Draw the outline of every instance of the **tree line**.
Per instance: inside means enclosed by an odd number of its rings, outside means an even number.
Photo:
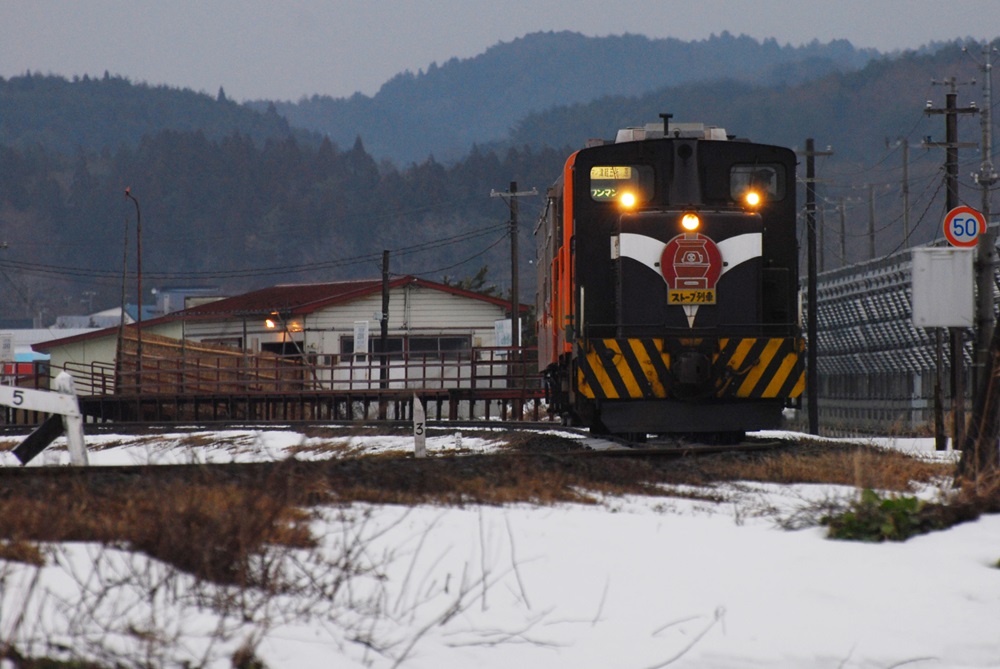
[[[462,161],[445,166],[432,158],[402,170],[369,156],[360,138],[347,150],[326,139],[313,146],[290,135],[258,143],[243,133],[212,139],[203,132],[168,130],[144,137],[135,147],[64,154],[37,146],[21,149],[0,145],[0,256],[0,279],[7,284],[0,306],[7,318],[80,312],[84,293],[95,292],[94,308],[116,306],[124,283],[133,302],[137,252],[137,224],[141,224],[143,286],[213,285],[231,293],[287,281],[315,282],[378,276],[382,249],[391,250],[393,273],[419,275],[432,280],[473,277],[486,265],[497,268],[490,276],[501,283],[508,275],[506,234],[509,213],[501,201],[488,195],[514,180],[543,188],[556,177],[569,150],[513,148],[498,152],[475,147]],[[530,247],[533,221],[522,213],[521,243]],[[124,197],[128,187],[138,206]]]

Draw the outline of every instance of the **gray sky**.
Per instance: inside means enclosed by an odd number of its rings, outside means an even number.
[[[970,37],[981,40],[1000,37],[1000,0],[579,0],[0,0],[0,76],[11,77],[30,71],[67,76],[113,74],[153,85],[163,84],[215,94],[221,85],[230,98],[296,100],[305,95],[347,96],[357,91],[372,96],[387,79],[404,70],[416,72],[435,62],[475,56],[500,41],[508,42],[531,32],[570,30],[593,36],[629,33],[696,41],[724,31],[796,45],[814,40],[849,39],[856,47],[873,47],[883,51],[918,47],[930,41]]]

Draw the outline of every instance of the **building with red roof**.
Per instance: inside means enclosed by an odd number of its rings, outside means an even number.
[[[276,285],[236,296],[219,299],[143,322],[141,332],[146,338],[163,337],[190,345],[200,344],[231,348],[245,355],[270,354],[297,356],[335,376],[337,366],[352,366],[357,359],[382,354],[383,283],[379,279],[322,283]],[[509,321],[509,301],[406,275],[388,281],[387,331],[383,349],[394,361],[416,357],[426,360],[466,355],[474,349],[506,344],[502,334]],[[81,384],[80,374],[99,367],[115,369],[117,352],[122,349],[122,329],[114,327],[33,345],[33,350],[50,355],[52,376],[66,368]],[[89,394],[90,388],[78,388],[82,394]],[[527,306],[519,305],[523,314]]]

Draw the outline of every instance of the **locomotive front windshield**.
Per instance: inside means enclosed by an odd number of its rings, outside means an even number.
[[[733,200],[742,200],[746,193],[752,191],[756,192],[770,201],[781,200],[785,198],[784,169],[778,165],[734,165],[730,171],[730,194]]]
[[[630,193],[640,202],[647,201],[652,198],[653,190],[653,168],[647,165],[598,165],[590,168],[590,193],[593,200],[599,202],[609,202],[619,200],[623,194]]]

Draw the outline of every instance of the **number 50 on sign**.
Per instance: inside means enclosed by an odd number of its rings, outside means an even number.
[[[943,233],[951,245],[958,248],[971,248],[977,245],[979,235],[986,229],[985,217],[978,211],[968,206],[960,206],[953,209],[946,214],[943,224]]]

